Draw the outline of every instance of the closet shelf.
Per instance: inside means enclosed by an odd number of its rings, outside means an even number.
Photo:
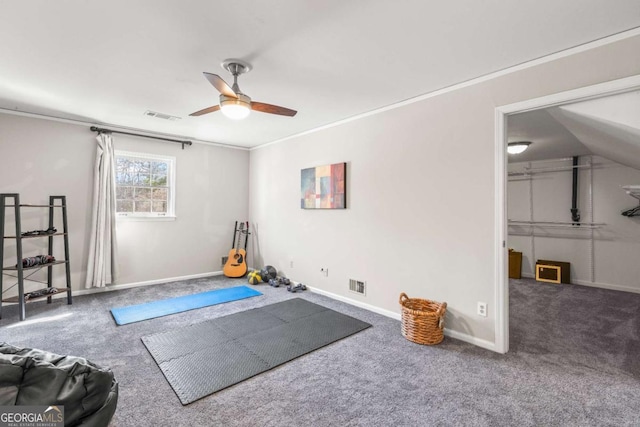
[[[626,192],[630,196],[640,200],[640,185],[628,185],[622,187]]]
[[[579,222],[565,222],[543,221],[520,221],[508,220],[508,225],[513,226],[547,227],[565,228],[576,229],[595,229],[607,225],[603,223]]]
[[[534,175],[540,173],[559,172],[566,171],[572,171],[575,169],[588,169],[594,166],[600,166],[600,164],[586,163],[588,164],[574,165],[576,166],[571,165],[551,167],[547,167],[533,168],[527,167],[522,171],[512,171],[507,174],[509,177],[516,176],[529,176]]]

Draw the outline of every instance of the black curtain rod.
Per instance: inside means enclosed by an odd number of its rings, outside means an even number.
[[[184,151],[184,146],[187,145],[191,146],[193,142],[185,140],[179,140],[160,137],[146,135],[126,132],[100,128],[91,125],[90,130],[94,132],[103,133],[101,132],[115,133],[128,135],[153,139],[160,140],[177,143],[182,144],[182,148]]]

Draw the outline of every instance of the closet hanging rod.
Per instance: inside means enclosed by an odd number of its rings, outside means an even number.
[[[621,187],[626,191],[626,193],[630,196],[640,200],[640,185],[629,185]]]
[[[170,142],[178,143],[182,145],[182,149],[184,150],[184,146],[187,145],[191,146],[193,142],[186,140],[180,140],[161,137],[147,135],[127,132],[120,131],[107,129],[103,128],[99,128],[95,126],[91,126],[90,129],[91,131],[100,133],[107,132],[127,135],[147,138],[165,141]]]

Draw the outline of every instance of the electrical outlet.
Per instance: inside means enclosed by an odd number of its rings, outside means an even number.
[[[478,315],[483,317],[487,317],[487,304],[483,302],[478,302],[477,305],[477,313]]]
[[[328,268],[321,268],[321,270],[320,270],[322,274],[326,277],[328,277]]]
[[[290,262],[290,268],[294,268],[294,263],[292,259]]]

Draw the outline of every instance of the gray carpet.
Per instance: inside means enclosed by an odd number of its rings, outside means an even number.
[[[295,298],[265,306],[213,319],[184,327],[142,337],[143,342],[179,398],[183,405],[187,404],[247,379],[365,329],[372,325],[354,318],[300,298]]]
[[[504,356],[446,337],[442,344],[430,347],[413,344],[400,335],[400,322],[309,292],[292,295],[284,289],[262,285],[257,288],[265,295],[120,327],[114,325],[108,308],[242,284],[243,280],[215,277],[73,298],[72,307],[59,300],[47,308],[45,303],[28,304],[28,320],[72,314],[46,323],[20,324],[16,308],[6,306],[0,324],[0,341],[86,357],[95,362],[112,368],[120,383],[120,397],[113,426],[450,426],[638,426],[640,418],[640,378],[639,355],[640,295],[567,285],[538,284],[530,280],[511,282],[511,352]],[[183,407],[140,340],[144,336],[269,304],[298,296],[370,323],[373,327],[195,402]]]

